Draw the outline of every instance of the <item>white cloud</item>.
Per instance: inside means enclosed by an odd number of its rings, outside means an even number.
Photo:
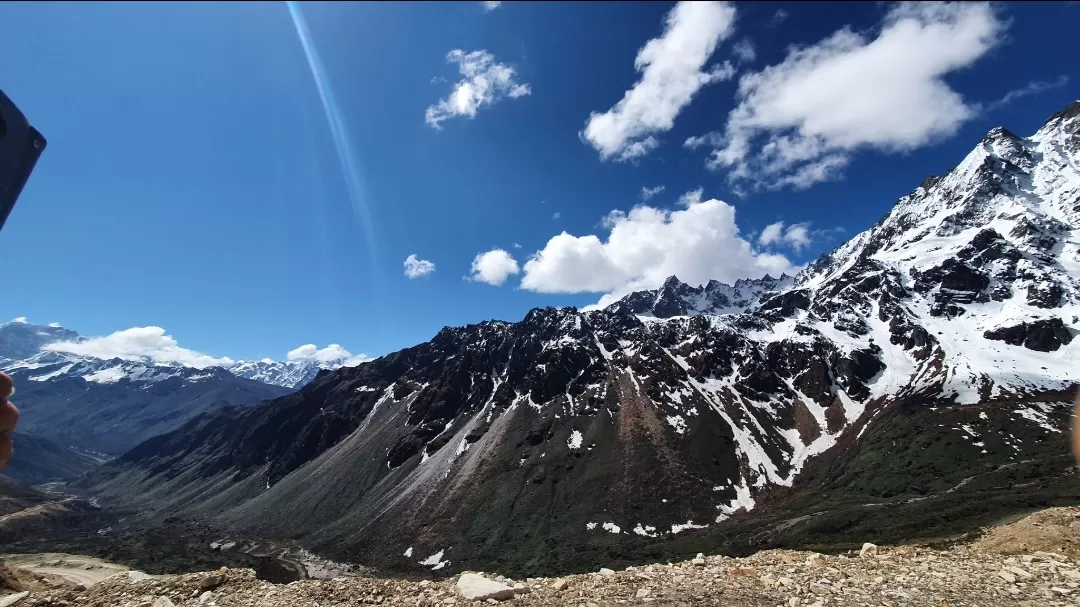
[[[520,244],[515,242],[516,243],[512,243],[512,247],[516,249],[518,249],[522,248],[522,244],[521,246]]]
[[[700,136],[691,136],[685,140],[683,146],[689,149],[696,149],[704,145],[709,145],[715,147],[723,146],[724,138],[722,133],[714,131]]]
[[[47,326],[51,328],[62,328],[62,327],[61,323],[57,322],[52,322],[47,325]]]
[[[115,358],[161,364],[179,364],[191,367],[200,368],[233,364],[232,360],[226,357],[217,358],[181,347],[173,337],[165,334],[164,328],[153,326],[132,328],[116,332],[104,337],[91,338],[81,341],[63,341],[47,345],[42,349],[105,359]]]
[[[457,116],[474,118],[480,107],[493,104],[506,97],[515,98],[531,94],[530,85],[517,82],[514,68],[502,63],[496,62],[493,55],[483,50],[468,52],[456,49],[449,52],[446,61],[457,65],[463,79],[458,81],[448,97],[427,108],[425,115],[426,124],[438,130],[444,121]]]
[[[553,220],[557,220],[561,218],[561,212],[556,211],[553,215]]]
[[[481,3],[486,11],[492,11],[499,7],[503,2],[496,0],[486,0]]]
[[[28,320],[27,317],[18,317],[16,318],[15,318],[10,321],[11,323],[28,324]]]
[[[741,77],[737,96],[739,104],[728,116],[722,144],[716,145],[707,163],[710,168],[727,170],[729,180],[769,188],[804,188],[818,181],[837,178],[856,151],[866,149],[894,152],[911,150],[953,135],[961,124],[976,115],[978,107],[969,105],[943,79],[946,75],[971,65],[1000,42],[1006,25],[988,3],[900,3],[886,14],[876,37],[871,39],[846,27],[814,45],[791,49],[783,62]],[[693,137],[685,145],[698,144]]]
[[[364,354],[353,355],[339,344],[331,344],[321,349],[313,344],[306,344],[287,352],[286,360],[292,362],[310,360],[325,363],[341,362],[346,366],[353,366],[372,359]]]
[[[778,245],[786,245],[799,252],[811,244],[811,233],[809,229],[809,223],[800,223],[788,225],[786,229],[783,221],[767,225],[758,236],[758,244],[762,246]],[[830,231],[815,231],[815,234],[824,234]]]
[[[732,33],[736,10],[729,2],[679,2],[667,15],[664,30],[660,37],[649,40],[639,51],[635,59],[635,67],[642,76],[615,106],[603,113],[592,112],[580,137],[599,151],[601,159],[632,160],[648,153],[660,144],[653,135],[671,130],[676,117],[702,86],[731,78],[735,70],[729,62],[703,70],[718,44]]]
[[[431,261],[420,259],[414,254],[410,254],[404,262],[404,275],[408,278],[413,279],[427,276],[435,271],[435,264]]]
[[[759,245],[766,246],[778,243],[782,241],[783,233],[783,221],[767,225],[759,236],[758,241]]]
[[[659,185],[651,188],[643,186],[641,192],[641,200],[647,200],[659,194],[663,193],[665,189],[665,185]]]
[[[683,196],[687,208],[673,211],[641,205],[628,212],[612,211],[603,222],[607,235],[574,236],[564,232],[550,239],[544,248],[525,262],[521,288],[546,293],[605,293],[598,305],[605,305],[632,291],[659,287],[668,276],[675,275],[689,284],[702,284],[711,279],[731,282],[740,278],[796,272],[800,269],[784,255],[759,251],[741,235],[735,221],[735,208],[719,199],[701,200],[701,191],[695,191]]]
[[[741,63],[748,63],[753,62],[756,58],[756,50],[751,40],[746,37],[735,44],[732,49],[732,52],[739,61]]]
[[[787,11],[780,7],[774,14],[771,20],[770,25],[778,25],[786,20],[789,15]]]
[[[1033,81],[1023,87],[1008,92],[1001,98],[985,106],[984,111],[990,113],[1010,104],[1018,99],[1043,92],[1049,90],[1062,87],[1067,85],[1069,81],[1068,75],[1063,75],[1053,82]]]
[[[696,188],[698,189],[688,191],[680,196],[679,201],[678,199],[679,204],[685,207],[689,207],[695,204],[700,203],[703,195],[703,187]]]
[[[502,249],[495,249],[478,255],[472,261],[470,280],[486,283],[495,286],[501,286],[509,276],[518,274],[520,270],[517,261],[506,251]]]

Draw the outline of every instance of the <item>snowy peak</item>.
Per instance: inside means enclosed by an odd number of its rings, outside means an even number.
[[[732,286],[712,279],[704,286],[694,287],[682,282],[675,276],[668,277],[659,289],[640,291],[630,294],[607,307],[610,312],[660,318],[668,318],[684,316],[735,314],[745,312],[756,306],[763,295],[784,289],[792,284],[793,279],[785,275],[775,279],[767,275],[760,279],[740,279]]]
[[[273,385],[297,389],[309,383],[323,370],[335,370],[345,366],[352,366],[362,361],[350,356],[335,359],[323,360],[312,358],[288,361],[275,361],[268,359],[257,361],[240,361],[227,369],[237,376]]]
[[[39,325],[29,323],[22,319],[0,324],[0,364],[10,361],[28,358],[38,353],[46,344],[62,341],[78,341],[83,338],[77,333],[55,324],[49,325]]]

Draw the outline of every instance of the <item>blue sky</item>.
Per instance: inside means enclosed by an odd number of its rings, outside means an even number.
[[[1025,136],[1080,93],[1075,57],[1080,56],[1080,7],[1073,3],[987,5],[620,3],[452,3],[303,3],[292,16],[285,3],[9,3],[0,5],[0,84],[50,142],[0,238],[6,282],[0,317],[55,322],[96,337],[131,327],[159,326],[186,348],[234,359],[283,356],[298,345],[339,343],[353,353],[382,354],[429,339],[440,327],[497,318],[517,321],[533,306],[591,305],[676,274],[689,282],[757,276],[776,269],[797,268],[869,226],[925,177],[953,167],[991,127],[1001,124]],[[410,254],[418,260],[410,279],[403,264]],[[644,201],[643,188],[664,188]]]

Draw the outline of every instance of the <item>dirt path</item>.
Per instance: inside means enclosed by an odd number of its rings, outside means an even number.
[[[2,557],[5,564],[12,568],[48,578],[58,578],[76,584],[93,585],[111,576],[128,570],[127,567],[91,557],[56,553],[44,553],[40,554],[15,554]]]

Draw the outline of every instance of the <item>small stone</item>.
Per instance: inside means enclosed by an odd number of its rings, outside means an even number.
[[[152,579],[150,575],[144,572],[136,570],[130,570],[126,573],[130,580],[135,581],[144,581]]]
[[[998,572],[997,575],[1007,582],[1010,583],[1016,583],[1016,576],[1009,572],[1003,569]]]
[[[152,602],[152,607],[175,607],[174,603],[168,598],[163,596],[159,596]]]
[[[204,578],[200,581],[200,590],[212,590],[223,584],[225,580],[224,574],[216,573],[217,574],[212,574]]]
[[[782,586],[790,586],[794,584],[793,580],[791,578],[785,577],[781,577],[778,579],[778,583]]]
[[[0,607],[9,607],[19,602],[30,594],[29,591],[24,591],[19,593],[14,594],[1,598],[0,599]]]
[[[1069,579],[1074,580],[1080,580],[1080,571],[1073,569],[1059,569],[1058,573]]]
[[[425,587],[430,585],[431,584],[430,580],[421,580],[418,585],[421,587]]]
[[[485,601],[490,598],[499,601],[513,598],[515,594],[514,588],[498,582],[490,580],[479,574],[473,573],[464,573],[459,578],[456,585],[456,593],[467,600],[476,600]]]
[[[798,597],[790,597],[788,601],[788,605],[791,607],[797,607],[799,606],[801,601]]]
[[[198,601],[200,605],[205,604],[209,602],[213,599],[214,595],[212,591],[205,591],[199,596]]]
[[[876,556],[878,553],[878,546],[872,543],[866,542],[868,543],[864,543],[860,551],[860,557]]]
[[[551,583],[551,588],[557,591],[561,591],[565,589],[568,585],[567,581],[563,579],[559,579]]]
[[[638,589],[635,595],[636,598],[641,599],[647,597],[650,593],[649,589],[644,587]]]
[[[704,566],[706,565],[706,561],[703,557],[700,557],[692,559],[691,564],[697,566]]]
[[[748,567],[736,567],[729,570],[729,575],[734,576],[756,576],[757,574],[756,570],[752,568]]]
[[[822,568],[826,566],[826,562],[824,556],[820,554],[812,554],[807,557],[807,562],[811,567]]]
[[[1073,589],[1057,587],[1056,586],[1049,589],[1054,593],[1063,595],[1067,595],[1076,591]]]
[[[1026,580],[1034,577],[1032,574],[1025,570],[1018,567],[1009,567],[1008,571],[1016,575],[1018,578]]]
[[[601,568],[598,573],[602,576],[609,577],[614,576],[616,572],[611,569],[607,568]]]

